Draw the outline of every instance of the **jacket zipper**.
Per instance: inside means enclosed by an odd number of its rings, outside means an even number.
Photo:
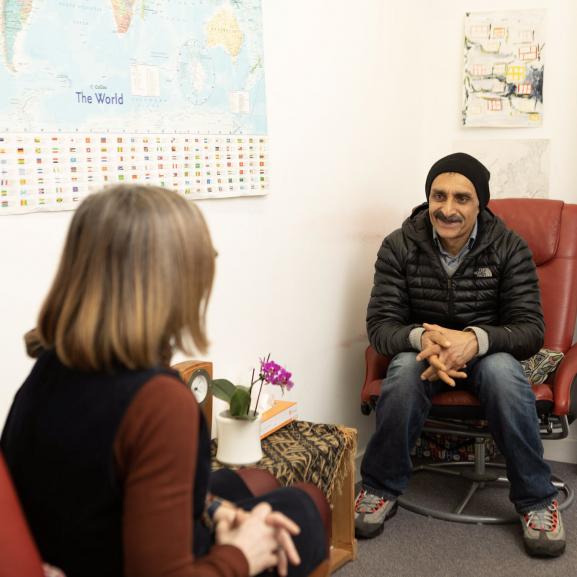
[[[448,278],[447,280],[448,284],[448,308],[449,318],[453,319],[453,290],[454,286],[452,278]]]

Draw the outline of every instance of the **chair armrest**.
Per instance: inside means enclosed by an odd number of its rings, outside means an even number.
[[[362,405],[366,405],[368,412],[366,414],[371,410],[367,408],[371,403],[371,399],[374,395],[372,383],[382,381],[386,375],[387,369],[391,358],[380,355],[373,347],[368,346],[365,352],[365,378],[361,393],[361,399]]]
[[[566,352],[564,357],[556,370],[554,379],[552,384],[554,395],[554,408],[553,413],[558,416],[566,415],[571,412],[571,398],[572,386],[577,383],[577,342]]]
[[[385,378],[390,361],[390,357],[380,355],[373,347],[369,345],[366,350],[365,355],[366,366],[365,383],[371,382],[375,380],[381,380]]]

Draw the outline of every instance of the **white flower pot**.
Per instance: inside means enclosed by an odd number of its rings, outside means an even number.
[[[263,457],[262,453],[260,435],[260,414],[253,420],[246,420],[231,417],[229,411],[227,410],[216,415],[217,431],[217,450],[216,459],[220,462],[227,465],[242,465],[253,464],[259,461]]]

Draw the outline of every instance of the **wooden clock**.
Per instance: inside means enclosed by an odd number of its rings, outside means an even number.
[[[182,379],[192,391],[204,414],[209,431],[211,431],[212,419],[212,394],[210,390],[210,383],[212,379],[212,363],[207,361],[190,360],[175,364],[170,367],[179,372]]]

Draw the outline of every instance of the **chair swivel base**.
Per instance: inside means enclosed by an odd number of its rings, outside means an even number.
[[[399,505],[405,509],[425,516],[448,521],[477,524],[504,524],[518,522],[520,516],[516,513],[502,516],[489,516],[466,514],[464,510],[477,490],[489,485],[508,487],[510,483],[505,475],[500,473],[505,469],[505,464],[493,463],[485,463],[480,469],[478,464],[466,462],[452,462],[418,466],[413,470],[413,474],[424,472],[430,472],[446,476],[459,477],[470,482],[469,490],[463,500],[451,511],[426,506],[409,497],[404,496],[398,498]],[[558,477],[552,475],[552,482],[565,498],[559,503],[559,510],[563,510],[569,507],[574,498],[574,490]]]

